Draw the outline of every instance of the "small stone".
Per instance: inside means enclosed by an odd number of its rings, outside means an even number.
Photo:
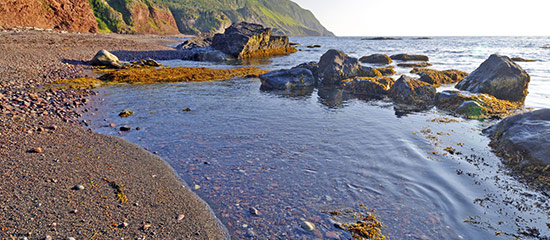
[[[85,187],[82,185],[75,185],[73,188],[73,190],[83,190]]]
[[[111,123],[110,122],[109,127],[114,128],[116,127],[116,124],[115,123]]]
[[[73,237],[68,237],[67,240],[77,240]]]
[[[31,152],[36,153],[42,153],[43,151],[43,149],[39,147],[35,147],[37,148],[33,148],[31,151]]]
[[[176,221],[182,221],[185,217],[185,215],[183,214],[179,214],[181,215],[178,215],[176,219],[178,220]]]
[[[144,231],[146,231],[151,228],[151,224],[146,224],[144,225],[143,225],[141,229]]]
[[[46,240],[52,240],[52,237],[48,235],[43,239]]]
[[[313,231],[315,229],[315,225],[312,223],[308,221],[304,221],[301,223],[301,227],[306,230],[309,231]]]
[[[187,108],[183,109],[183,112],[189,112],[192,110],[190,108]]]
[[[57,130],[58,128],[58,126],[54,125],[50,126],[50,129],[53,130]]]
[[[120,127],[120,131],[131,131],[132,129],[133,128],[127,125],[125,125]]]
[[[138,131],[142,129],[140,127],[136,127],[137,132]]]
[[[76,209],[72,210],[71,209],[71,213],[76,214],[78,213],[78,210]]]
[[[249,210],[250,214],[257,216],[259,215],[259,211],[254,207],[250,207]]]
[[[120,224],[119,227],[120,228],[125,228],[129,226],[130,225],[126,222],[124,222]]]
[[[195,191],[196,190],[200,189],[200,186],[196,184],[194,186]]]
[[[134,112],[128,109],[125,109],[119,113],[119,116],[122,117],[128,117],[134,114]]]

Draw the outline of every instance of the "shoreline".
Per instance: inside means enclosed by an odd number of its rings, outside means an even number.
[[[165,36],[143,35],[86,34],[34,31],[0,32],[0,48],[4,53],[0,59],[0,70],[2,76],[0,83],[0,154],[4,168],[0,173],[0,210],[0,238],[7,239],[27,237],[31,239],[42,239],[50,236],[55,239],[73,237],[77,239],[104,238],[111,239],[123,237],[143,238],[194,239],[229,239],[226,229],[207,204],[188,188],[185,183],[164,160],[123,139],[100,134],[84,128],[77,123],[83,106],[89,101],[85,98],[95,93],[90,90],[44,90],[39,87],[59,79],[85,77],[90,67],[86,63],[99,50],[104,48],[115,53],[123,60],[131,60],[147,58],[164,59],[178,59],[178,52],[166,45],[178,42]]]

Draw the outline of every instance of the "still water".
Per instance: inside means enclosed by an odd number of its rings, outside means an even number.
[[[383,232],[392,239],[513,239],[517,236],[528,239],[538,234],[539,239],[550,235],[550,221],[548,196],[530,190],[507,175],[500,162],[487,145],[489,140],[479,131],[496,122],[468,120],[451,117],[434,109],[405,115],[395,112],[390,100],[368,101],[344,98],[340,92],[313,92],[304,96],[292,96],[260,91],[260,80],[255,78],[239,79],[218,82],[112,86],[101,89],[91,103],[99,106],[82,117],[98,132],[122,137],[143,147],[165,159],[194,191],[209,204],[235,239],[350,239],[349,233],[334,226],[336,222],[353,222],[353,212],[361,211],[360,204],[374,210],[385,225]],[[324,46],[318,50],[300,47],[303,51],[259,64],[268,69],[286,68],[308,61],[315,61],[330,48],[340,49],[355,57],[376,53],[394,54],[398,53],[427,54],[435,70],[452,68],[470,72],[492,53],[539,60],[532,63],[519,63],[531,76],[530,92],[525,107],[536,108],[548,107],[550,92],[550,50],[538,48],[550,44],[550,38],[494,38],[479,38],[435,38],[426,40],[362,41],[358,38],[294,38],[290,40],[306,45],[317,44]],[[224,65],[173,60],[162,63],[177,66],[233,67]],[[139,131],[121,133],[108,127],[109,123],[139,127]],[[317,225],[314,231],[305,231],[299,226],[305,219]],[[137,112],[129,118],[119,118],[117,113],[126,108]],[[444,151],[446,147],[456,148],[456,155]],[[397,68],[398,74],[407,74],[410,69]],[[340,215],[332,216],[330,211],[338,211]],[[256,209],[258,214],[252,214],[250,208]]]

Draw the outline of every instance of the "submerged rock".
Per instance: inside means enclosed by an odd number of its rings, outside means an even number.
[[[421,110],[426,109],[434,105],[434,101],[436,96],[436,89],[432,86],[427,83],[402,75],[393,85],[389,91],[389,95],[395,103],[399,105],[401,108],[413,110]]]
[[[536,62],[536,60],[526,59],[519,57],[512,57],[511,60],[515,62]]]
[[[440,71],[431,69],[421,68],[414,68],[410,73],[416,73],[420,76],[420,80],[428,83],[436,87],[440,86],[442,84],[448,84],[455,83],[462,80],[468,73],[453,69],[446,70]]]
[[[418,55],[400,54],[394,54],[396,55],[392,55],[389,57],[393,60],[410,61],[429,61],[429,57],[425,55]]]
[[[486,129],[483,132],[489,135],[491,139],[490,145],[497,154],[503,158],[505,162],[520,165],[550,165],[550,138],[550,109],[543,109],[506,118],[497,124]]]
[[[467,118],[476,119],[480,119],[488,117],[504,117],[513,113],[513,110],[518,109],[521,105],[517,103],[499,99],[487,94],[475,94],[453,90],[447,90],[436,94],[436,107],[442,110],[450,112],[452,114]]]
[[[392,63],[392,59],[388,56],[384,54],[371,54],[373,55],[365,56],[360,58],[359,61],[365,63],[388,64]]]
[[[518,101],[523,102],[528,93],[527,89],[531,77],[518,65],[509,58],[498,54],[493,54],[476,69],[456,85],[457,89],[469,91],[475,93],[486,93],[494,96],[500,99],[512,101]]]
[[[319,66],[317,62],[315,62],[311,61],[313,62],[303,63],[298,65],[292,68],[304,68],[310,70],[314,76],[315,79],[318,79],[318,72]]]
[[[362,99],[381,99],[387,96],[388,92],[391,88],[395,81],[391,78],[387,77],[359,77],[344,82],[344,89],[348,91],[355,96]]]
[[[396,67],[392,66],[387,66],[389,67],[380,68],[376,68],[374,69],[378,71],[384,76],[390,76],[395,74],[397,72],[393,69]]]
[[[198,48],[203,47],[207,47],[211,45],[213,40],[214,34],[216,33],[202,33],[198,35],[198,36],[188,40],[177,46],[177,49],[181,50],[186,49]]]
[[[273,71],[259,76],[262,83],[261,88],[263,90],[289,90],[301,88],[312,88],[316,85],[316,81],[311,71],[307,69],[303,68],[294,68],[289,70],[285,69]]]
[[[323,86],[338,86],[342,84],[342,80],[357,77],[374,77],[383,76],[380,72],[372,68],[363,66],[360,63],[356,58],[350,57],[342,51],[333,49],[326,52],[321,58],[318,65],[318,72],[319,84]]]
[[[417,62],[415,63],[401,63],[397,64],[397,66],[407,68],[422,68],[432,66],[432,64],[427,62]]]
[[[94,56],[90,62],[91,65],[96,66],[103,66],[115,68],[121,68],[122,66],[118,57],[104,49],[102,49]]]

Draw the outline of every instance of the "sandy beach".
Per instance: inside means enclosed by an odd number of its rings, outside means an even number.
[[[228,239],[225,228],[213,214],[207,204],[190,191],[163,160],[131,143],[121,139],[95,133],[81,126],[77,119],[82,108],[88,101],[85,97],[95,93],[90,90],[45,90],[44,85],[59,79],[73,78],[91,75],[86,61],[90,60],[98,50],[105,49],[114,53],[122,60],[132,60],[148,58],[161,59],[178,59],[178,52],[167,46],[179,43],[169,37],[136,35],[86,34],[34,31],[0,32],[0,160],[2,164],[0,171],[0,239],[7,239],[66,239]]]

